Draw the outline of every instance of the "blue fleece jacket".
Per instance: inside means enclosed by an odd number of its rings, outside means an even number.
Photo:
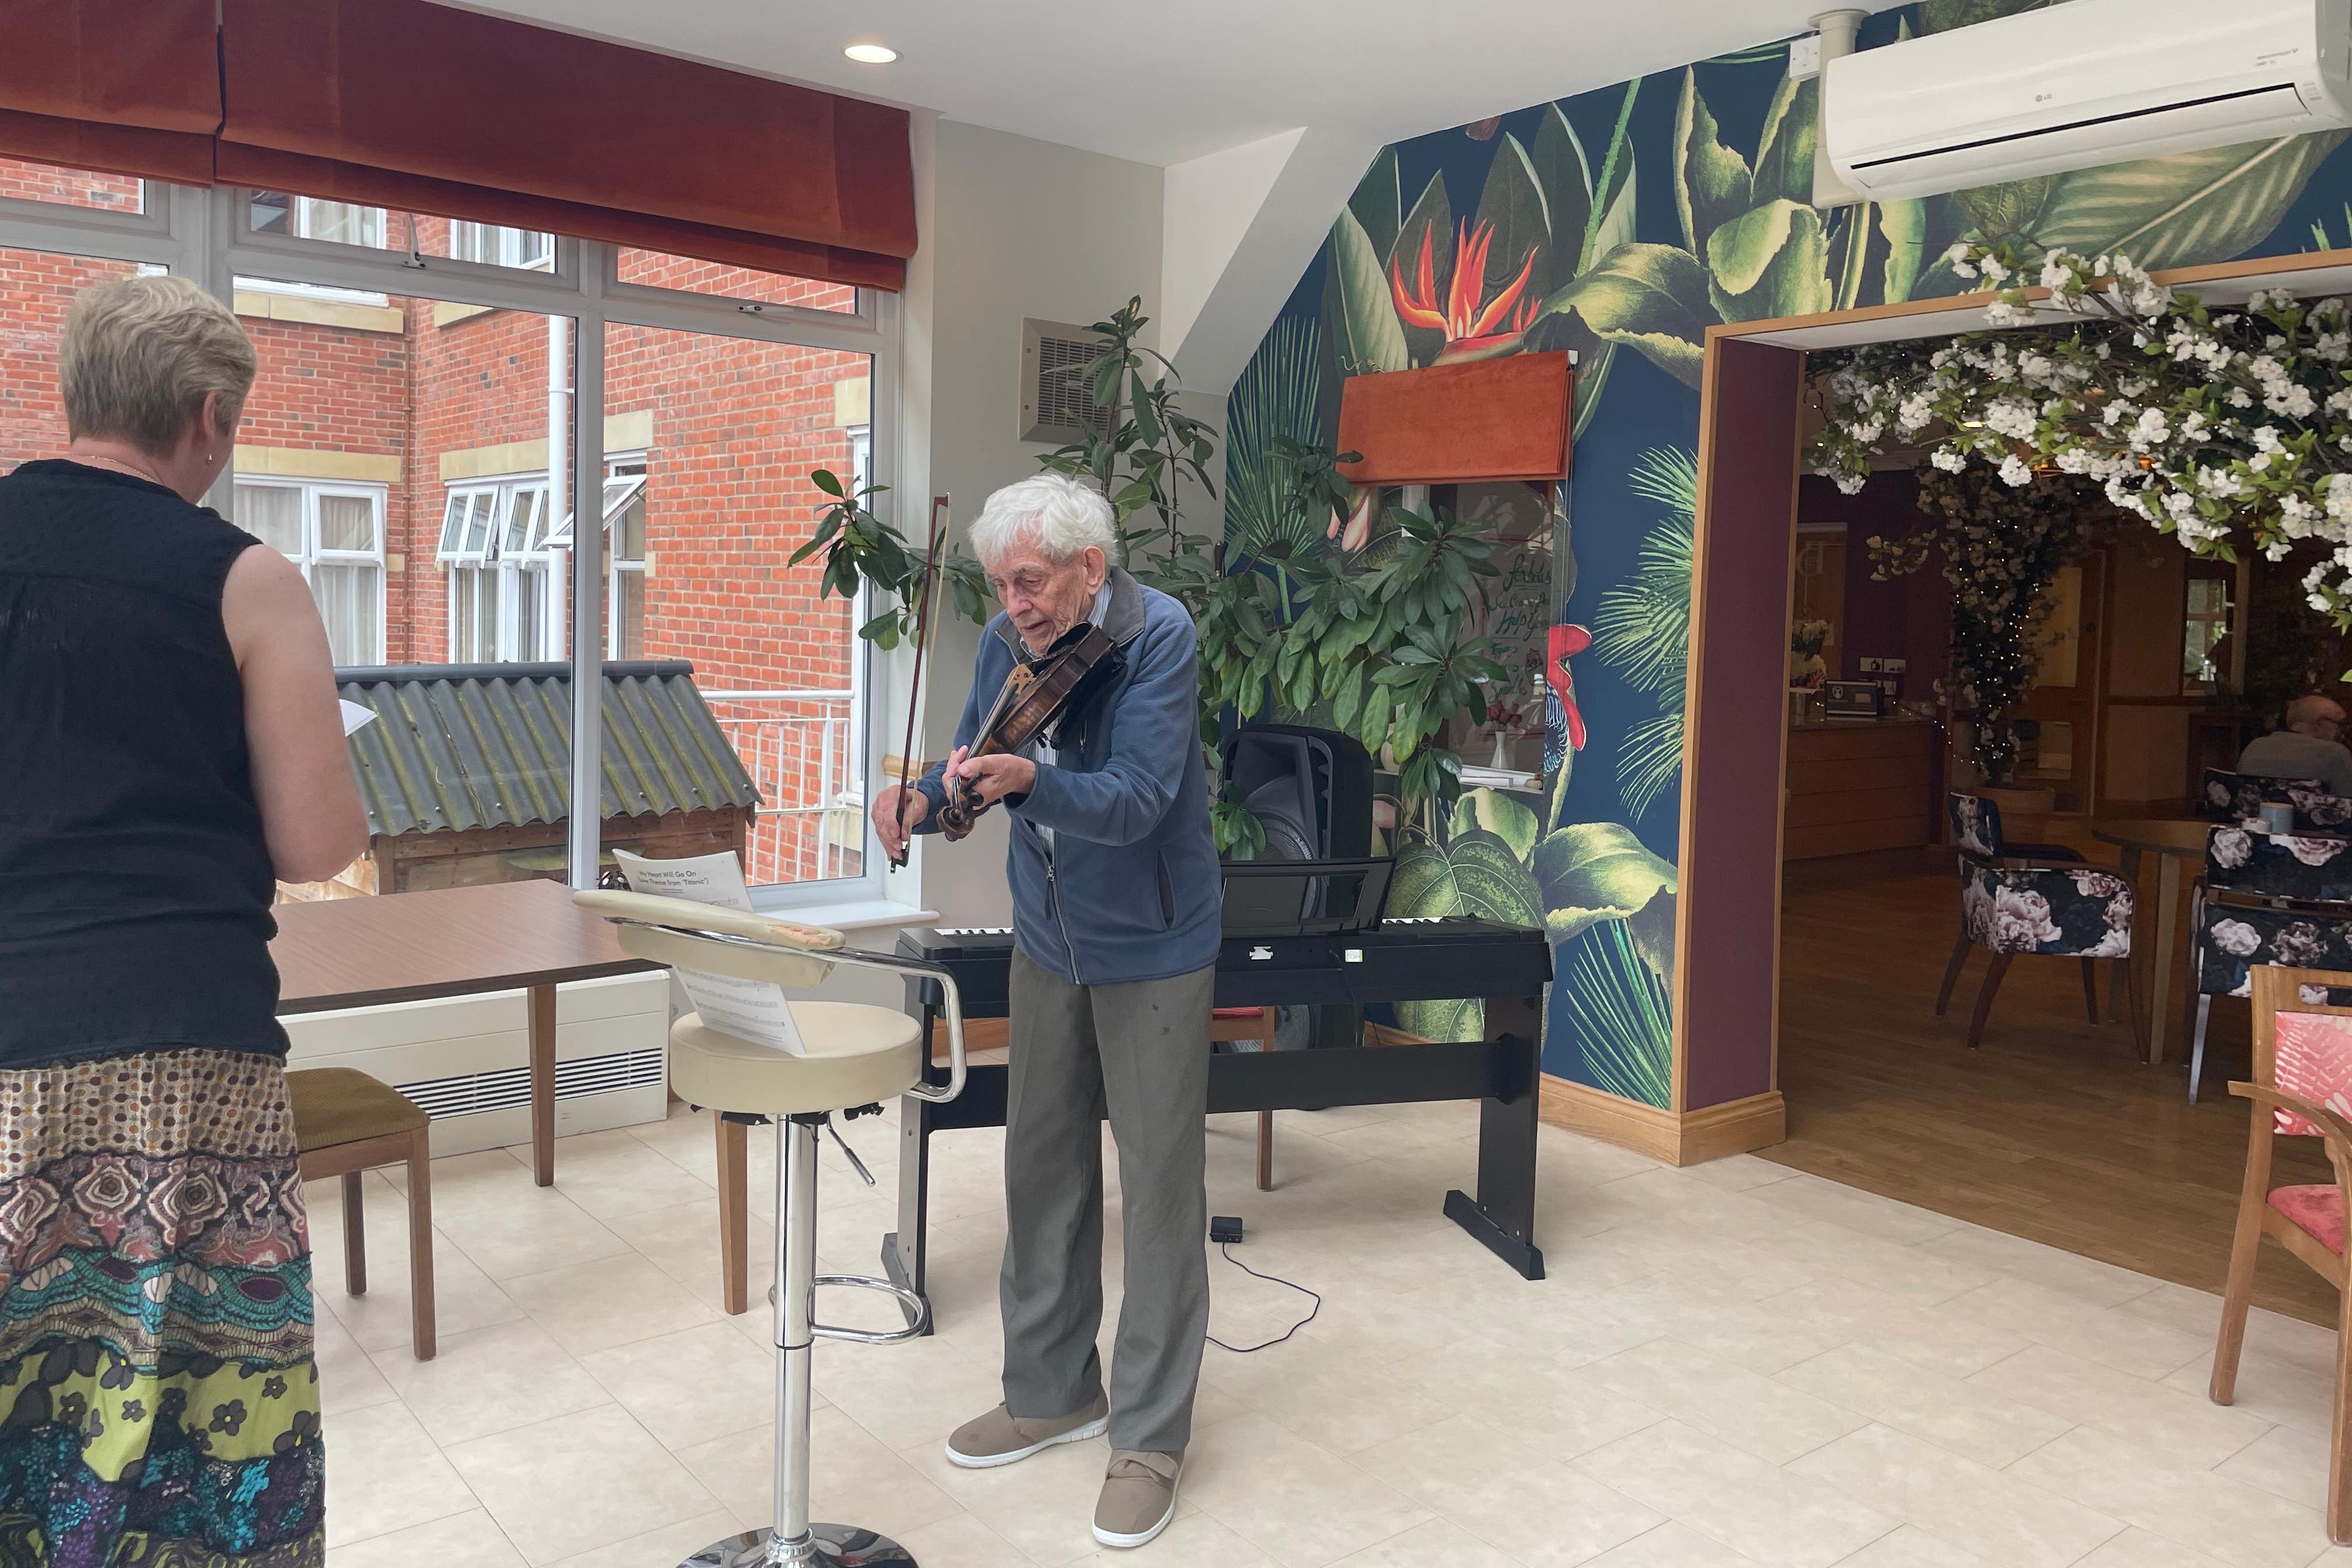
[[[1211,823],[1206,769],[1199,739],[1195,628],[1181,605],[1114,567],[1103,629],[1123,654],[1123,667],[1114,679],[1059,731],[1056,761],[1039,763],[1034,789],[1003,801],[1013,818],[1007,868],[1013,898],[1015,944],[1034,962],[1076,984],[1116,984],[1188,973],[1214,963],[1221,940],[1222,875]],[[999,613],[982,636],[974,681],[955,734],[956,747],[969,746],[1023,649],[1008,617]],[[942,763],[919,782],[932,808],[918,831],[933,832],[945,800]],[[1039,827],[1054,834],[1050,848]]]

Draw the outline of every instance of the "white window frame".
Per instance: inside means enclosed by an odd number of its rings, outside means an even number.
[[[445,569],[448,646],[453,661],[467,663],[559,662],[564,655],[555,634],[550,574],[554,556],[547,542],[547,476],[541,472],[451,482],[445,487],[442,524],[436,562]],[[476,604],[483,584],[495,580],[499,609],[488,650],[476,647],[469,656],[460,649],[470,632],[460,608],[462,574],[475,573]],[[510,546],[509,538],[520,507],[536,510],[520,546]],[[484,530],[479,542],[469,550],[465,542],[478,516]],[[537,611],[536,631],[526,625],[526,608]]]
[[[203,189],[149,182],[144,213],[130,214],[0,198],[0,248],[42,250],[160,266],[194,279],[226,303],[240,276],[319,289],[407,297],[571,319],[576,345],[567,491],[600,489],[605,468],[604,428],[605,328],[624,324],[869,355],[877,422],[872,445],[872,481],[893,488],[876,509],[914,532],[923,518],[908,512],[893,424],[901,374],[902,318],[897,296],[860,289],[856,312],[827,311],[619,283],[616,247],[558,236],[551,270],[537,272],[251,230],[250,191],[235,187]],[[852,910],[889,903],[883,858],[869,830],[858,878],[758,888],[753,898],[761,909]],[[572,797],[593,800],[600,795],[602,648],[591,638],[571,649],[574,698]],[[860,642],[851,660],[855,743],[861,780],[878,780],[886,724],[873,722],[873,651]],[[598,868],[600,825],[590,812],[572,816],[569,868],[576,884],[592,886]],[[572,553],[566,622],[593,614],[609,584]],[[233,486],[226,474],[208,499],[226,511],[233,509]]]
[[[554,265],[554,237],[544,232],[466,220],[450,220],[446,254],[456,259],[519,270],[552,271]]]
[[[385,663],[388,631],[387,577],[388,487],[383,484],[338,480],[334,481],[250,474],[233,474],[232,487],[289,490],[299,495],[300,540],[299,551],[285,553],[299,566],[306,583],[311,583],[317,564],[370,565],[374,568],[373,645],[371,656],[357,662],[363,666]],[[373,513],[374,547],[372,551],[329,550],[320,545],[320,500],[329,497],[362,500],[368,503]]]

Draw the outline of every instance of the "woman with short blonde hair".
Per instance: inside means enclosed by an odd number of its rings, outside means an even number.
[[[331,877],[364,847],[365,826],[345,749],[325,631],[298,566],[200,503],[231,467],[234,435],[257,369],[254,349],[228,308],[185,279],[133,276],[89,289],[70,307],[58,357],[70,441],[63,458],[26,463],[0,480],[0,1562],[37,1565],[158,1561],[316,1565],[323,1561],[323,1481],[308,1241],[268,944],[275,882]]]

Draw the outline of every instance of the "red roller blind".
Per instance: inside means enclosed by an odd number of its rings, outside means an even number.
[[[1358,485],[1559,479],[1569,474],[1573,416],[1573,370],[1566,350],[1350,377],[1342,383],[1338,442],[1340,450],[1360,453],[1360,462],[1342,465],[1339,471]]]
[[[223,118],[213,0],[0,0],[0,155],[198,185],[210,184],[214,176],[213,136]]]
[[[217,155],[221,181],[426,211],[887,289],[902,287],[904,261],[917,244],[907,111],[418,0],[220,0],[225,113]]]

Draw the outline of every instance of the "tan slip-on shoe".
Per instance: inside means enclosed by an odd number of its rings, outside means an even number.
[[[1155,1539],[1172,1520],[1183,1456],[1116,1449],[1111,1457],[1093,1523],[1093,1537],[1102,1545],[1116,1548],[1137,1548]]]
[[[1084,1441],[1104,1434],[1108,1425],[1108,1396],[1099,1394],[1091,1405],[1069,1415],[1055,1418],[1024,1418],[1013,1415],[1003,1405],[958,1428],[945,1444],[945,1456],[951,1463],[965,1468],[988,1468],[1012,1464],[1057,1444]]]

